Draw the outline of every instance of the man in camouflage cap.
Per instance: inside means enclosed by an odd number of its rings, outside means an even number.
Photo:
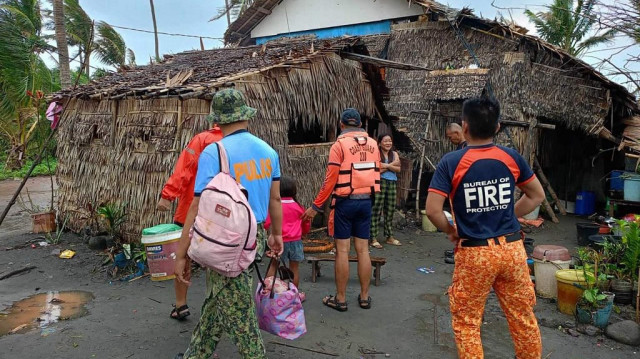
[[[226,89],[216,93],[212,99],[210,121],[219,124],[224,136],[221,141],[227,152],[231,174],[249,193],[249,202],[258,223],[257,246],[257,259],[264,253],[266,233],[263,225],[268,213],[272,221],[271,234],[268,239],[269,249],[267,256],[277,256],[281,254],[283,246],[282,233],[282,208],[280,198],[280,170],[278,154],[267,143],[247,132],[248,120],[255,116],[257,110],[248,106],[242,93],[233,89]],[[252,297],[252,277],[248,270],[233,278],[224,276],[212,270],[207,270],[207,290],[200,320],[192,335],[188,350],[184,355],[180,354],[175,358],[188,358],[207,359],[211,357],[222,335],[227,334],[236,345],[242,357],[248,359],[257,359],[266,358],[264,345],[258,325],[255,307]],[[195,196],[188,213],[177,253],[175,273],[179,280],[188,284],[190,278],[185,277],[186,255],[190,244],[189,231],[198,212],[200,194],[220,171],[220,166],[217,147],[213,143],[203,151],[199,161],[195,187]]]

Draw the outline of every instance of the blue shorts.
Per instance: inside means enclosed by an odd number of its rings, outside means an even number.
[[[287,265],[288,265],[290,261],[299,262],[304,261],[304,250],[303,245],[301,239],[296,241],[288,242],[284,242],[283,251],[281,256],[281,260]]]
[[[334,220],[334,239],[349,239],[352,237],[369,240],[370,235],[370,228],[372,213],[372,199],[342,199],[338,198],[335,205]]]

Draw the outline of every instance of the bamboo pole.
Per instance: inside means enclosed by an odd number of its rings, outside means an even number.
[[[430,107],[428,112],[428,116],[427,123],[425,129],[425,139],[424,143],[422,147],[421,154],[417,184],[417,190],[415,208],[416,206],[416,219],[420,219],[421,214],[419,209],[420,197],[420,188],[423,168],[424,164],[424,160],[427,143],[426,139],[428,135],[432,112]]]
[[[562,215],[566,215],[567,213],[564,207],[564,205],[559,199],[543,171],[537,158],[534,155],[534,164],[536,168],[536,172],[542,184],[546,188],[553,199],[559,210]]]
[[[636,298],[636,323],[640,324],[640,284],[639,286]],[[640,269],[639,267],[638,276],[638,281],[640,281]]]

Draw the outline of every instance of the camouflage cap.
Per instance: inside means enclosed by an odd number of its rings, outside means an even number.
[[[255,116],[257,110],[246,105],[246,101],[244,95],[240,91],[233,89],[224,89],[214,94],[211,104],[211,111],[207,118],[208,121],[219,124],[227,124],[242,121],[246,121]]]

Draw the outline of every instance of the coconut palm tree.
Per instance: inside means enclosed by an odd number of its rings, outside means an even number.
[[[78,0],[64,0],[64,10],[67,39],[70,46],[78,48],[78,53],[73,57],[78,59],[81,64],[84,64],[84,71],[87,77],[90,73],[90,58],[95,48],[93,40],[93,21],[80,5]]]
[[[71,87],[71,82],[69,62],[70,62],[65,28],[64,5],[62,0],[53,0],[53,15],[55,27],[55,34],[58,58],[61,85],[63,89]]]
[[[570,54],[574,56],[579,56],[589,49],[598,45],[612,41],[616,33],[613,29],[591,36],[594,26],[598,21],[594,10],[595,0],[554,0],[546,12],[541,12],[535,13],[526,9],[525,14],[535,26],[541,38],[552,44],[562,48]]]
[[[209,21],[214,21],[226,16],[227,18],[228,25],[230,25],[233,19],[234,22],[245,10],[253,4],[253,0],[225,0],[225,6],[218,9],[218,14],[211,18]]]
[[[0,134],[6,138],[11,146],[7,160],[7,167],[12,169],[19,168],[22,164],[27,147],[40,118],[39,114],[44,104],[42,100],[44,93],[50,92],[52,84],[52,78],[51,73],[39,55],[43,53],[56,50],[46,42],[47,38],[42,34],[43,22],[39,0],[0,0]]]
[[[160,61],[159,49],[159,45],[158,34],[156,18],[155,13],[155,9],[153,0],[150,0],[150,6],[151,12],[154,31],[155,45],[155,58],[156,62]]]

